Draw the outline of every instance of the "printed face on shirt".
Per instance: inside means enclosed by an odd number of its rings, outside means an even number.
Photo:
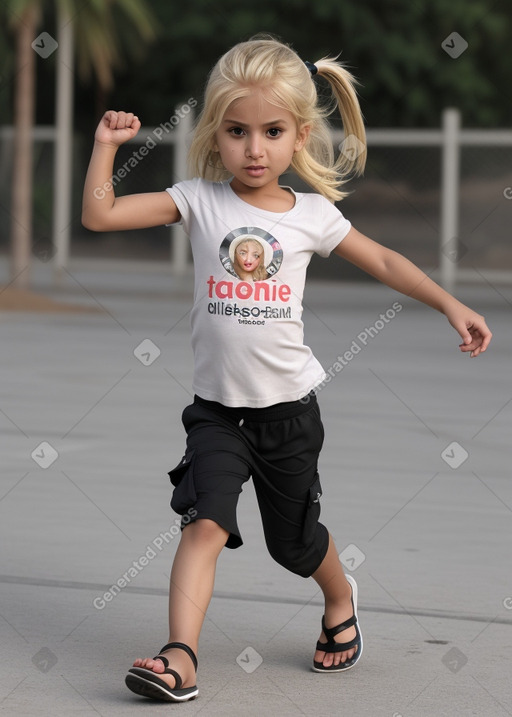
[[[246,271],[251,272],[257,269],[261,263],[263,254],[263,250],[260,244],[255,240],[249,240],[240,244],[235,251],[235,266]]]
[[[234,267],[235,271],[239,277],[243,279],[262,280],[268,277],[264,264],[264,251],[262,245],[256,239],[249,239],[238,244],[234,252],[235,256]]]
[[[219,252],[219,258],[224,269],[233,276],[241,280],[252,282],[265,280],[277,273],[281,265],[283,256],[280,244],[274,237],[264,230],[256,227],[240,227],[227,235],[221,244]]]

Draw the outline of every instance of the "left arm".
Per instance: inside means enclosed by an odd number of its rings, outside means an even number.
[[[334,250],[336,254],[349,261],[388,286],[406,295],[416,299],[443,313],[462,338],[461,351],[470,353],[472,358],[485,351],[491,340],[492,335],[486,324],[484,317],[478,314],[460,302],[434,282],[422,271],[402,255],[381,245],[362,234],[352,227],[347,235]]]

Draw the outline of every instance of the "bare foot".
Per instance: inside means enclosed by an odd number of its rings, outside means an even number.
[[[325,606],[325,623],[327,628],[331,628],[336,626],[352,617],[354,613],[351,598],[351,590],[347,598],[338,604]],[[337,666],[341,663],[351,660],[355,655],[357,651],[357,646],[345,651],[332,653],[328,653],[317,649],[314,656],[314,661],[322,663],[324,667]],[[356,637],[356,628],[352,626],[334,636],[334,640],[338,643],[344,643],[349,642]],[[319,641],[324,643],[328,640],[322,630]]]
[[[169,662],[169,668],[174,670],[182,677],[182,682],[181,689],[194,686],[196,681],[196,675],[193,663],[189,655],[181,649],[177,648],[172,648],[164,652],[159,653],[167,658]],[[150,670],[159,675],[160,679],[167,683],[172,690],[177,682],[172,674],[163,674],[166,668],[164,664],[160,659],[150,658],[139,658],[134,661],[133,666]]]

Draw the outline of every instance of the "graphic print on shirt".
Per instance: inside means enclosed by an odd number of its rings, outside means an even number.
[[[264,280],[276,274],[281,266],[283,254],[280,244],[271,234],[257,227],[241,227],[229,233],[224,239],[220,247],[219,256],[222,265],[228,272],[237,278],[247,281],[257,281]]]
[[[262,228],[246,226],[238,228],[227,234],[220,245],[219,258],[222,266],[229,275],[227,279],[218,281],[211,275],[208,281],[208,295],[211,300],[208,306],[209,314],[234,317],[242,324],[264,325],[266,319],[291,318],[291,308],[288,304],[291,294],[291,288],[274,277],[279,272],[283,259],[282,247],[276,238]],[[235,303],[227,303],[226,300],[235,300]]]

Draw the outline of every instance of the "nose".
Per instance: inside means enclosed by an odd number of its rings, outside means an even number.
[[[256,135],[251,135],[248,139],[246,149],[246,155],[251,158],[254,159],[261,157],[263,152],[262,150],[261,139]]]

